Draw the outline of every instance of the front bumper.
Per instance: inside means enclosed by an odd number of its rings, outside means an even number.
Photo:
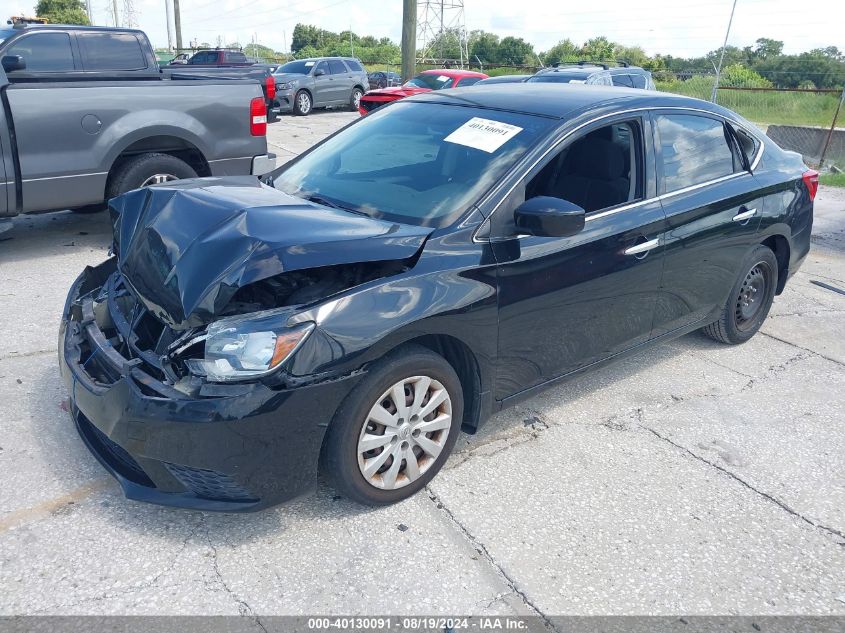
[[[275,113],[288,113],[293,111],[293,106],[295,94],[298,89],[285,89],[281,90],[277,88],[277,89],[271,110]]]
[[[59,339],[60,371],[69,395],[71,414],[82,439],[101,464],[116,478],[128,498],[160,504],[204,510],[239,512],[256,510],[294,498],[314,487],[320,449],[327,426],[343,399],[359,380],[357,376],[296,388],[274,389],[259,382],[212,386],[207,397],[191,397],[156,379],[138,358],[124,358],[98,325],[89,296],[100,288],[114,267],[114,259],[94,268],[87,268],[72,286],[64,312]]]

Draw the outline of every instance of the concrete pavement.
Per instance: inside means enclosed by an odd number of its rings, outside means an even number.
[[[812,283],[816,280],[845,290],[845,190],[822,188],[817,199],[813,253],[775,305],[761,333],[745,346],[730,349],[695,333],[569,382],[494,417],[477,436],[461,438],[450,461],[426,491],[397,506],[374,510],[354,506],[321,482],[316,493],[256,515],[230,516],[173,510],[127,501],[76,436],[66,411],[56,365],[56,330],[67,287],[80,270],[105,258],[110,234],[106,216],[62,213],[14,219],[14,228],[0,237],[0,567],[0,614],[240,614],[254,621],[262,615],[334,613],[540,614],[547,617],[569,614],[845,614],[845,296]],[[346,112],[318,112],[306,118],[285,117],[270,126],[270,145],[281,156],[292,156],[358,115]]]

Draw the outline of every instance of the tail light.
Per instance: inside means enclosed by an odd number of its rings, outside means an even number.
[[[266,82],[266,92],[267,98],[271,100],[274,99],[276,92],[276,83],[274,78],[272,75],[268,75]]]
[[[803,173],[802,178],[808,190],[810,200],[813,201],[817,192],[819,184],[819,173],[814,170],[809,170]]]
[[[267,108],[264,98],[260,97],[256,97],[251,100],[250,107],[250,131],[252,136],[265,136],[267,128]]]

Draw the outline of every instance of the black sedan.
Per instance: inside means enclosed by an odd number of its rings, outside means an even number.
[[[393,87],[402,85],[401,75],[395,72],[387,71],[376,71],[368,74],[368,79],[369,89],[372,90],[381,89],[389,87]]]
[[[84,441],[131,498],[202,509],[237,511],[263,508],[309,490],[321,465],[340,492],[364,504],[391,504],[417,492],[441,469],[461,430],[474,434],[491,415],[567,377],[696,329],[728,345],[751,339],[809,250],[817,175],[730,110],[694,99],[635,90],[584,86],[513,84],[436,93],[405,99],[364,117],[265,178],[205,178],[136,190],[111,201],[115,255],[82,273],[70,290],[61,330],[61,366],[75,422]]]

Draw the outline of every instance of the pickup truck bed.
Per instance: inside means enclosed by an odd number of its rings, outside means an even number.
[[[0,53],[5,71],[0,69],[0,217],[37,211],[102,208],[105,200],[126,190],[164,180],[200,176],[263,174],[273,169],[275,157],[266,153],[266,99],[257,80],[218,76],[209,79],[205,71],[160,73],[147,38],[141,31],[87,27],[41,26],[0,30]],[[105,32],[118,35],[143,51],[150,69],[144,72],[88,69],[78,54],[83,44],[74,41]],[[37,38],[45,35],[71,43],[73,70],[44,67],[45,58],[54,63],[57,55],[40,56]],[[34,64],[26,68],[27,55]]]

